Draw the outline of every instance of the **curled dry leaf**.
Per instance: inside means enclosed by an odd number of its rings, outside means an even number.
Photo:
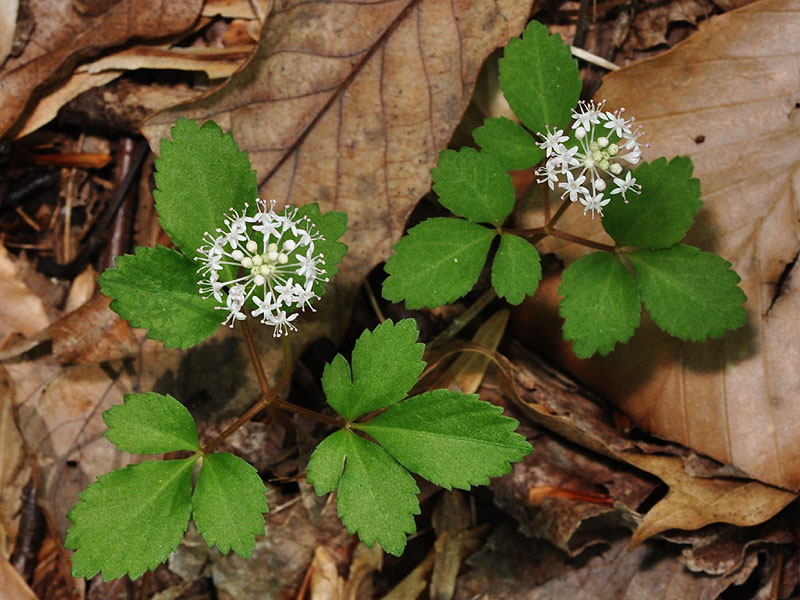
[[[0,136],[8,133],[23,111],[34,92],[69,73],[78,61],[103,49],[119,45],[131,39],[162,38],[187,30],[198,17],[202,4],[202,0],[186,0],[165,3],[158,0],[122,0],[110,3],[94,3],[92,10],[80,11],[72,0],[31,0],[29,4],[35,24],[33,34],[20,56],[9,58],[0,70],[0,105],[4,106],[0,118]]]

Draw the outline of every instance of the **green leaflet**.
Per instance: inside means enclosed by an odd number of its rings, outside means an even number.
[[[199,292],[195,262],[170,249],[160,246],[153,248],[138,247],[135,255],[124,255],[117,258],[117,268],[105,270],[99,279],[102,293],[112,299],[111,308],[135,327],[149,329],[148,337],[161,341],[168,347],[188,348],[204,340],[215,332],[224,318],[213,308],[216,304],[213,299],[203,299]]]
[[[533,450],[525,438],[514,432],[519,424],[515,420],[502,415],[502,408],[479,400],[477,395],[468,395],[443,389],[426,392],[395,405],[371,421],[356,426],[367,433],[406,468],[443,487],[468,489],[472,485],[489,484],[489,478],[511,472],[510,462],[520,460]]]
[[[505,117],[486,119],[485,124],[473,130],[473,136],[475,140],[482,149],[482,154],[487,154],[496,160],[505,171],[526,169],[535,166],[544,158],[544,151],[536,145],[536,140],[521,126]]]
[[[740,279],[729,263],[716,254],[703,252],[693,246],[677,245],[663,250],[640,250],[627,255],[634,267],[643,302],[656,324],[665,331],[683,340],[697,341],[722,337],[726,329],[735,329],[744,325],[748,315],[743,305],[746,300],[745,294],[737,285]]]
[[[569,47],[562,42],[560,35],[549,36],[546,26],[533,20],[526,28],[521,38],[511,39],[499,64],[500,86],[513,111],[530,131],[544,134],[546,127],[564,129],[571,119],[571,110],[576,106],[582,86],[576,61],[572,59]]]
[[[219,126],[212,121],[205,122],[200,128],[194,120],[179,118],[172,130],[172,140],[163,139],[161,143],[161,157],[155,160],[156,170],[155,179],[157,186],[154,195],[161,224],[174,243],[191,259],[195,256],[205,232],[214,232],[230,214],[229,209],[233,208],[241,213],[246,202],[252,204],[258,195],[256,175],[250,164],[246,150],[241,152],[230,134],[224,134]]]
[[[177,547],[186,529],[191,510],[191,474],[197,455],[183,460],[150,461],[128,466],[103,475],[81,493],[80,499],[67,516],[72,523],[67,534],[65,546],[76,551],[73,557],[72,576],[89,578],[101,571],[104,580],[116,579],[126,574],[135,579],[149,569],[154,570]]]
[[[185,406],[169,395],[164,396],[153,392],[130,394],[124,397],[124,404],[113,406],[103,414],[103,419],[108,427],[106,436],[119,450],[140,454],[159,454],[182,450],[195,451],[199,450],[199,445],[195,421]]]
[[[588,358],[596,352],[604,356],[612,351],[617,342],[627,342],[633,334],[640,321],[641,303],[635,280],[616,255],[610,253],[598,252],[584,257],[572,264],[564,271],[558,293],[563,296],[558,312],[564,320],[564,339],[573,340],[573,351],[579,358]]]
[[[192,499],[193,516],[199,532],[209,546],[217,545],[221,552],[226,553],[231,549],[242,556],[249,557],[255,545],[254,535],[264,535],[265,523],[263,514],[269,510],[265,496],[266,489],[256,469],[239,457],[226,453],[216,453],[204,457],[203,464]]]
[[[702,205],[699,179],[691,177],[693,169],[692,161],[687,157],[677,156],[668,163],[664,157],[649,163],[642,163],[632,174],[642,187],[641,194],[628,193],[628,205],[618,196],[604,208],[603,226],[620,246],[639,246],[649,248],[664,248],[679,243],[693,223],[695,215]]]
[[[389,276],[383,283],[383,297],[391,301],[397,302],[404,300],[408,308],[436,307],[452,302],[469,292],[475,284],[485,262],[495,231],[467,221],[448,218],[434,218],[427,220],[412,228],[394,247],[394,253],[386,264],[385,269]]]
[[[505,298],[510,304],[517,305],[523,301],[526,295],[531,296],[536,292],[542,275],[540,257],[535,247],[524,239],[512,234],[502,233],[500,243],[492,265],[492,284],[499,296]]]
[[[499,163],[490,156],[479,152],[472,148],[463,148],[459,151],[445,150],[439,154],[438,166],[431,170],[434,191],[439,195],[441,204],[455,214],[474,222],[482,222],[499,226],[512,211],[515,200],[515,191],[512,179]]]

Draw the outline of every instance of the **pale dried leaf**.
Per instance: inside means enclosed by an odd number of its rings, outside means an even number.
[[[472,352],[463,352],[452,364],[438,381],[436,387],[443,387],[468,394],[475,393],[479,388],[491,360],[488,356]],[[501,339],[505,332],[510,312],[506,309],[502,309],[483,322],[472,339],[473,343],[487,348],[493,351],[497,349]]]
[[[19,6],[19,0],[7,0],[0,4],[0,68],[2,66],[12,49],[14,41],[17,17]]]
[[[45,328],[49,323],[43,303],[21,280],[13,260],[4,246],[0,245],[0,296],[3,300],[0,304],[0,348],[4,345],[11,334],[18,333],[26,336],[30,336]]]
[[[427,577],[432,567],[436,553],[435,549],[431,549],[426,556],[424,560],[420,563],[402,580],[387,594],[380,600],[415,600],[428,585]]]
[[[94,296],[97,285],[97,275],[92,265],[88,265],[80,274],[78,274],[72,282],[64,307],[65,313],[69,313],[77,309],[85,304]]]
[[[38,596],[34,593],[17,570],[4,558],[0,558],[0,600],[38,600]]]

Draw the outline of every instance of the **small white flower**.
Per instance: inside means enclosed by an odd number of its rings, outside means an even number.
[[[577,201],[579,195],[588,193],[587,189],[581,185],[586,179],[585,175],[581,175],[575,180],[573,173],[569,171],[566,173],[567,179],[567,183],[559,183],[559,187],[565,190],[564,194],[562,194],[562,198],[568,194],[571,202]]]
[[[584,214],[590,211],[592,212],[592,219],[594,219],[596,213],[601,216],[603,215],[602,208],[608,204],[611,199],[604,197],[602,193],[597,193],[597,194],[582,197],[580,201],[584,206]]]
[[[554,129],[551,133],[547,127],[547,133],[542,142],[537,142],[537,144],[540,148],[544,149],[548,158],[554,154],[560,152],[563,143],[569,139],[568,136],[563,135],[563,130]]]

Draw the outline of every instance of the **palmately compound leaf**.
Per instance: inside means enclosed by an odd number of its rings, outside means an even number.
[[[103,414],[103,419],[108,427],[105,437],[122,451],[139,454],[160,454],[182,450],[195,451],[200,449],[195,421],[187,408],[170,395],[163,395],[152,392],[125,395],[124,404],[113,406]]]
[[[702,341],[708,338],[721,338],[726,330],[732,330],[744,325],[747,319],[746,309],[742,306],[747,297],[738,285],[740,278],[727,261],[715,254],[701,251],[695,247],[684,245],[678,245],[660,250],[640,250],[627,254],[635,270],[644,305],[656,324],[666,332],[683,340]]]
[[[321,214],[318,203],[314,202],[299,207],[297,217],[307,216],[316,225],[324,240],[315,241],[315,251],[323,255],[325,264],[314,284],[313,290],[320,298],[324,293],[324,282],[332,280],[338,271],[338,265],[347,252],[347,245],[338,241],[346,232],[348,219],[347,213],[340,211],[328,211]]]
[[[499,63],[500,86],[513,111],[530,131],[544,134],[547,124],[552,128],[565,128],[570,121],[572,109],[576,106],[582,86],[576,61],[571,56],[570,48],[562,42],[560,35],[549,36],[547,27],[533,20],[526,28],[521,38],[511,39]]]
[[[133,580],[149,569],[154,570],[177,547],[187,527],[191,510],[191,475],[197,456],[182,460],[150,461],[128,466],[103,475],[81,493],[80,500],[66,517],[72,522],[66,537],[65,546],[76,551],[73,557],[72,576],[89,578],[101,571],[104,580],[116,579],[128,573]]]
[[[628,204],[616,198],[604,208],[603,223],[605,229],[619,245],[652,248],[666,248],[679,242],[693,223],[695,215],[702,205],[700,181],[692,176],[693,166],[689,157],[677,156],[668,163],[664,157],[649,163],[642,163],[633,173],[636,180],[642,187],[641,194],[627,193]]]
[[[485,262],[495,231],[467,221],[449,218],[431,218],[412,228],[394,247],[394,253],[386,263],[385,269],[389,276],[383,283],[382,293],[384,298],[394,302],[404,300],[407,307],[411,309],[426,307],[433,308],[452,302],[468,293],[475,284]]]
[[[536,145],[536,140],[521,126],[505,117],[498,117],[485,120],[484,124],[473,131],[473,137],[484,153],[494,158],[506,171],[527,169],[539,163],[544,158],[544,151]]]
[[[339,430],[321,442],[312,455],[307,468],[307,478],[320,496],[338,487],[337,500],[339,516],[349,531],[358,534],[361,540],[370,548],[377,541],[386,552],[398,556],[402,553],[406,543],[406,534],[415,532],[416,528],[413,516],[420,513],[418,500],[416,495],[419,491],[412,476],[383,449],[348,430]]]
[[[230,215],[229,209],[233,208],[242,213],[245,203],[253,204],[258,194],[256,174],[252,168],[246,151],[240,151],[232,136],[224,133],[216,123],[207,120],[200,128],[194,120],[180,118],[171,130],[172,140],[161,139],[161,157],[155,160],[155,181],[157,185],[154,195],[161,225],[187,257],[194,258],[206,232],[215,232]]]
[[[440,202],[453,213],[474,222],[488,223],[499,226],[512,211],[515,201],[515,189],[511,177],[496,160],[489,155],[467,147],[459,151],[445,150],[439,154],[438,166],[431,170],[434,191],[439,195]]]
[[[634,278],[616,255],[604,252],[597,252],[584,257],[572,264],[564,271],[558,293],[563,297],[558,312],[564,320],[563,332],[565,340],[573,340],[573,351],[579,358],[587,358],[597,352],[604,356],[612,351],[617,342],[628,342],[640,322],[641,302]]]
[[[510,462],[520,460],[533,450],[525,438],[514,432],[519,424],[516,420],[503,416],[501,408],[479,400],[478,396],[442,389],[426,392],[395,405],[371,421],[355,426],[359,429],[365,431],[402,465],[432,482],[448,489],[452,487],[467,489],[472,485],[488,485],[490,477],[503,475],[511,471]]]
[[[351,421],[369,412],[389,406],[403,399],[416,382],[425,365],[421,359],[425,345],[417,343],[418,331],[413,319],[405,319],[395,324],[389,319],[371,331],[364,331],[357,341],[352,354],[352,382],[346,360],[339,354],[332,363],[327,365],[323,373],[322,384],[329,404],[344,418]]]
[[[105,271],[99,279],[102,293],[112,299],[110,307],[134,327],[148,329],[148,337],[161,341],[168,347],[188,348],[204,340],[216,331],[221,319],[214,309],[215,303],[212,299],[203,299],[198,290],[196,267],[194,262],[176,251],[160,246],[153,248],[138,247],[135,255],[124,255],[117,258],[117,267]]]
[[[265,521],[263,514],[269,511],[265,495],[266,489],[256,469],[240,457],[227,453],[216,453],[205,456],[192,499],[193,516],[199,532],[209,546],[215,545],[225,554],[231,549],[245,558],[249,557],[255,545],[254,535],[264,535]]]
[[[531,296],[536,292],[542,275],[540,257],[535,247],[527,241],[513,234],[503,233],[501,237],[500,244],[492,265],[492,285],[499,296],[505,298],[511,305],[518,305],[523,301],[526,295]]]

